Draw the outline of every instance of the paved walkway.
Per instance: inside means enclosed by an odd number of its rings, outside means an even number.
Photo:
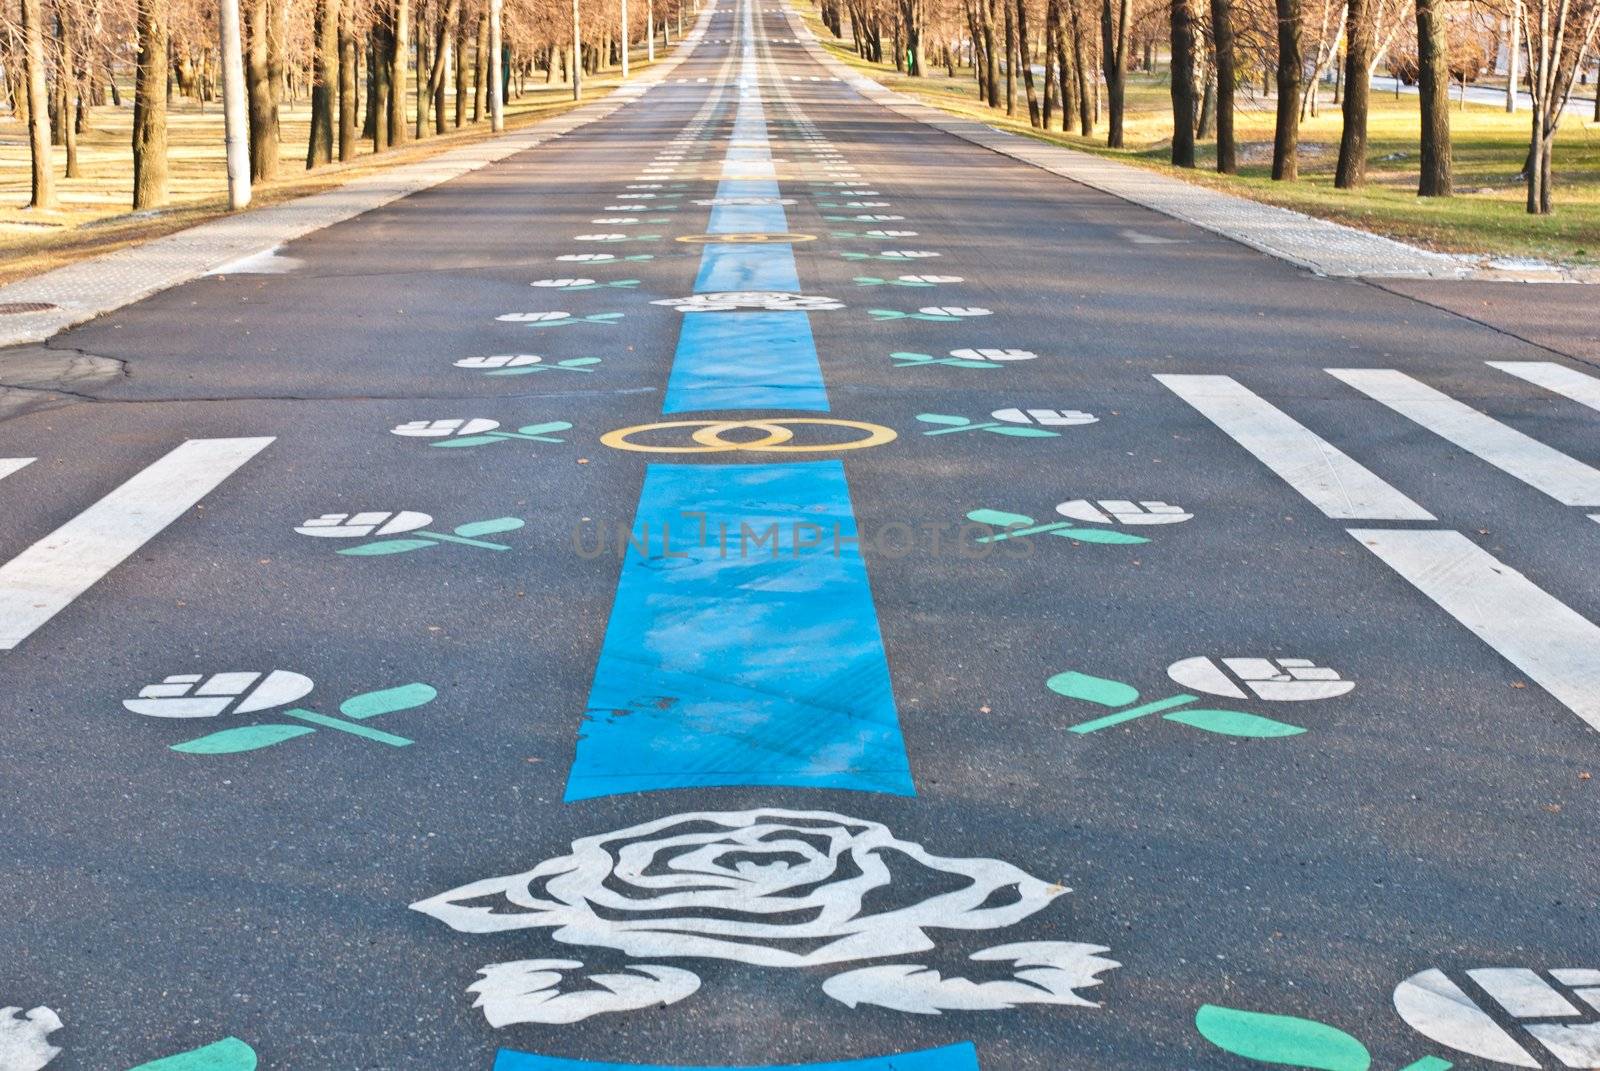
[[[214,220],[147,242],[0,287],[0,305],[42,304],[50,307],[35,312],[0,314],[0,348],[42,342],[65,329],[249,257],[268,252],[288,241],[381,207],[539,145],[605,117],[634,100],[671,73],[703,35],[705,18],[676,44],[673,54],[602,98],[511,133],[448,150],[422,160],[385,169],[324,192]]]
[[[1190,183],[1160,173],[1002,131],[979,121],[957,117],[870,80],[828,52],[798,15],[788,12],[797,36],[814,57],[865,96],[895,112],[1020,161],[1191,224],[1325,276],[1441,280],[1480,279],[1519,282],[1595,282],[1587,273],[1540,262],[1437,253],[1355,228]]]

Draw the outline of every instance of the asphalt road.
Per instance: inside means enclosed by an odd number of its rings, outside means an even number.
[[[572,1071],[573,1067],[843,1065],[863,1071],[1107,1071],[1131,1069],[1600,1067],[1600,876],[1595,846],[1600,735],[1600,371],[1403,293],[1323,278],[930,130],[869,105],[812,60],[766,0],[723,0],[693,58],[634,105],[556,142],[292,243],[248,271],[195,281],[70,331],[50,346],[123,362],[121,376],[75,386],[82,400],[0,421],[1,1008],[0,1019],[0,1069],[98,1071],[205,1069]]]

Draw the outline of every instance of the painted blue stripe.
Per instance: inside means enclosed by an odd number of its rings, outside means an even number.
[[[781,234],[787,232],[788,226],[783,206],[776,204],[764,205],[719,205],[713,208],[707,232],[713,234],[747,234],[762,233]]]
[[[759,312],[733,311],[686,313],[683,322],[662,410],[667,414],[721,409],[782,409],[826,412],[829,405],[807,313],[796,311]]]
[[[704,247],[700,269],[694,287],[696,293],[738,291],[749,290],[800,293],[800,286],[791,245],[787,243],[711,243]]]
[[[971,1041],[934,1049],[890,1056],[812,1064],[775,1066],[749,1065],[706,1067],[686,1067],[682,1065],[647,1065],[589,1061],[550,1057],[504,1049],[499,1051],[492,1071],[979,1071],[977,1052]]]
[[[864,560],[853,541],[857,533],[842,462],[832,460],[784,464],[648,466],[627,552],[565,794],[567,802],[607,795],[677,788],[738,785],[787,786],[915,795]],[[704,514],[707,536],[701,546],[698,514]],[[776,538],[757,543],[775,524]]]
[[[718,205],[713,208],[706,233],[720,234],[737,233],[785,233],[789,229],[783,205]],[[775,200],[780,196],[777,181],[768,179],[724,179],[718,184],[716,198],[770,198]]]

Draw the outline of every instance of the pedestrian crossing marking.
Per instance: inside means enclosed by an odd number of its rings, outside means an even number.
[[[275,439],[273,437],[188,440],[0,567],[0,650],[11,650],[165,528]]]
[[[1506,362],[1488,361],[1488,365],[1550,391],[1559,394],[1600,412],[1600,378],[1592,377],[1553,362]]]
[[[1600,472],[1452,398],[1403,373],[1388,369],[1325,369],[1331,375],[1464,450],[1567,506],[1600,506]]]
[[[0,458],[0,480],[23,469],[37,459],[34,458]]]
[[[1351,534],[1397,573],[1595,729],[1600,729],[1600,628],[1458,533],[1446,530],[1349,529]]]
[[[1410,521],[1435,519],[1432,514],[1343,452],[1228,376],[1157,374],[1155,378],[1228,435],[1330,518]]]

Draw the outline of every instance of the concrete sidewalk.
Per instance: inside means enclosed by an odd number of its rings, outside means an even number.
[[[712,9],[708,4],[694,28],[678,41],[671,56],[652,65],[642,74],[598,100],[518,130],[364,176],[324,192],[214,220],[122,250],[86,260],[0,287],[0,348],[41,342],[68,328],[249,257],[260,255],[303,235],[346,220],[474,171],[604,118],[637,99],[677,68],[701,39]],[[6,306],[45,306],[34,311],[6,312]]]
[[[1212,232],[1321,275],[1354,278],[1456,280],[1477,279],[1513,282],[1600,282],[1600,273],[1526,260],[1433,252],[1355,228],[1193,184],[1164,174],[1000,130],[975,120],[960,118],[889,89],[832,56],[795,11],[785,9],[798,39],[822,63],[865,97],[901,115],[1025,163]]]

